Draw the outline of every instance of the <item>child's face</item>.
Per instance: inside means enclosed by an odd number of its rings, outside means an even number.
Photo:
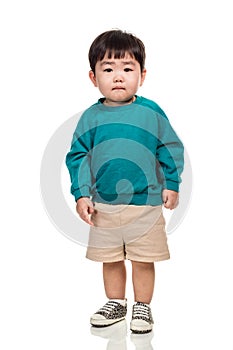
[[[107,53],[102,61],[98,61],[95,68],[95,74],[91,70],[89,76],[95,87],[98,87],[103,96],[105,96],[105,103],[112,106],[116,106],[131,103],[133,98],[137,91],[139,87],[143,84],[145,78],[146,72],[145,68],[142,73],[141,71],[140,64],[136,60],[126,53],[125,57],[119,59],[111,58],[109,59]]]

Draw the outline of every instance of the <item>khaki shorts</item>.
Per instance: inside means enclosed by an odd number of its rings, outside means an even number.
[[[91,216],[94,226],[90,227],[89,239],[86,257],[92,260],[102,262],[115,262],[127,259],[135,261],[150,262],[166,260],[170,258],[165,229],[165,222],[162,211],[162,206],[146,206],[124,205],[112,205],[99,203],[95,203],[95,211]]]

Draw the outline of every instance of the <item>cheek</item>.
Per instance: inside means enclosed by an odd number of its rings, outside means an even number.
[[[109,83],[109,79],[106,75],[105,77],[99,76],[97,80],[98,87],[99,86],[100,86],[104,87],[108,85]]]
[[[139,78],[135,80],[134,81],[134,88],[137,88],[141,86],[142,84],[142,82],[140,78]]]
[[[104,95],[106,95],[108,92],[109,88],[109,84],[107,83],[102,81],[98,81],[97,86],[100,92]]]
[[[140,76],[138,80],[138,86],[142,86],[144,81],[144,79]]]
[[[98,85],[99,89],[103,90],[107,90],[106,89],[108,85],[105,80],[103,83],[103,81],[99,81]]]

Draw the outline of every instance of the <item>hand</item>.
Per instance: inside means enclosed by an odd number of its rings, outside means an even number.
[[[171,190],[164,189],[162,195],[163,200],[164,204],[164,207],[171,210],[177,207],[179,202],[179,193]]]
[[[83,220],[88,224],[92,226],[94,226],[93,222],[91,221],[89,216],[94,212],[94,206],[91,200],[87,197],[82,197],[77,200],[76,210],[82,220]]]

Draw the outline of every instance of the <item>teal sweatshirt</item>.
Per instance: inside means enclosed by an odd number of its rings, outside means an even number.
[[[153,206],[162,204],[162,190],[166,188],[178,192],[183,168],[183,147],[182,143],[173,129],[162,109],[154,102],[143,97],[137,96],[134,103],[122,106],[110,107],[103,104],[103,98],[85,111],[78,122],[72,141],[71,148],[66,157],[66,163],[71,177],[71,192],[74,196],[76,201],[81,197],[89,197],[95,202],[114,204],[149,205]]]

